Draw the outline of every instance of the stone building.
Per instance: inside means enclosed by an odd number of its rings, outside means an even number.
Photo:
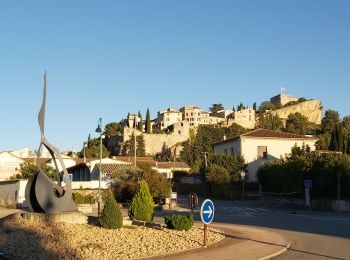
[[[182,112],[181,112],[177,109],[170,108],[163,110],[159,111],[157,115],[157,119],[155,121],[158,127],[162,130],[166,129],[170,126],[174,124],[182,121]]]
[[[270,102],[277,106],[282,106],[292,101],[298,101],[298,98],[296,98],[292,96],[287,95],[283,93],[280,94],[275,96],[271,98],[270,97]]]

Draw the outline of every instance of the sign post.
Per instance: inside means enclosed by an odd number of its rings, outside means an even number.
[[[203,246],[206,247],[207,245],[207,225],[211,223],[214,217],[215,207],[214,209],[214,204],[211,200],[207,199],[202,203],[200,213],[201,219],[204,224],[204,237]]]
[[[310,211],[311,209],[311,205],[310,194],[310,190],[312,187],[312,180],[304,180],[305,192],[305,202],[306,208],[307,206]]]
[[[189,193],[188,200],[189,206],[191,209],[191,213],[193,216],[194,212],[194,209],[197,207],[198,203],[198,197],[195,193],[191,193],[190,195]]]

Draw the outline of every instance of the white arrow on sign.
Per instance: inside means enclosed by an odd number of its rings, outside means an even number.
[[[213,211],[211,207],[209,206],[208,205],[209,209],[210,210],[204,210],[203,213],[205,214],[209,214],[208,216],[210,219],[212,212],[213,214]]]

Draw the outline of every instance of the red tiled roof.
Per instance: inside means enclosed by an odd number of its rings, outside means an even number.
[[[171,168],[191,168],[184,162],[175,162],[175,167],[174,166],[174,162],[158,162],[157,164],[157,168],[169,169]]]
[[[282,132],[265,129],[257,129],[252,131],[241,135],[241,137],[254,137],[273,138],[277,138],[296,139],[316,139],[315,137],[305,136],[287,132]]]
[[[139,162],[144,162],[150,164],[151,166],[155,166],[156,164],[155,160],[151,157],[136,157],[136,161]],[[116,160],[122,161],[125,162],[133,163],[134,161],[134,157],[132,156],[113,156],[112,158]]]
[[[286,139],[296,139],[313,140],[317,140],[317,138],[312,136],[297,135],[297,134],[286,132],[281,132],[272,130],[264,129],[257,129],[247,133],[231,138],[217,142],[211,145],[215,145],[233,141],[237,139],[239,139],[243,137],[262,138],[267,138]]]

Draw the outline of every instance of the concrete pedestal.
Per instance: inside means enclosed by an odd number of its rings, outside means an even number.
[[[82,213],[77,211],[78,212],[71,212],[51,213],[43,213],[25,212],[21,213],[21,215],[24,219],[32,222],[41,221],[52,222],[56,223],[60,222],[60,223],[81,224],[87,224],[88,222],[88,217],[83,214]]]

